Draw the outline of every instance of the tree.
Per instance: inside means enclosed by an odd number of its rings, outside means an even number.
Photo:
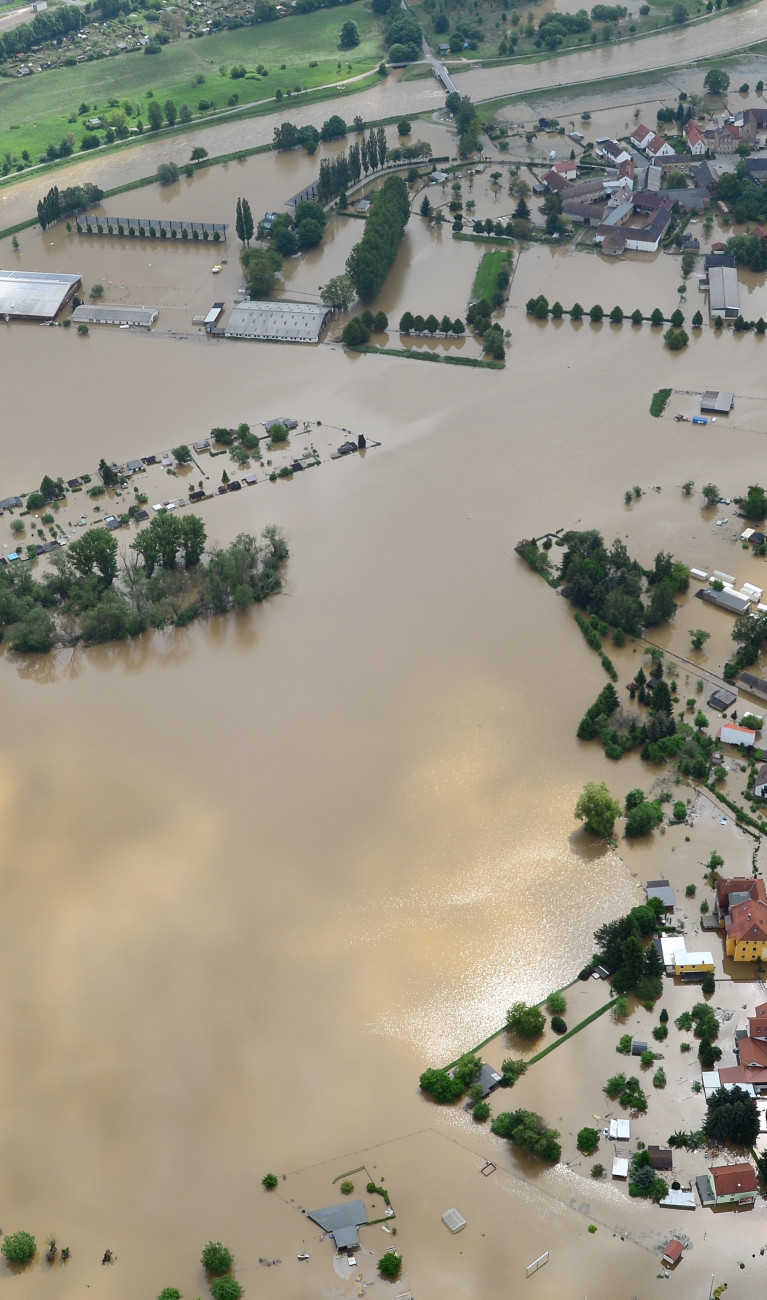
[[[566,999],[564,994],[558,990],[549,994],[546,1000],[546,1004],[547,1010],[550,1015],[563,1015],[566,1009]]]
[[[182,1294],[178,1288],[174,1287],[165,1287],[161,1292],[157,1298],[157,1300],[182,1300]]]
[[[341,274],[330,279],[326,285],[321,288],[320,297],[323,303],[327,306],[344,311],[348,309],[355,296],[353,283],[349,274]]]
[[[104,286],[99,283],[94,283],[90,291],[90,297],[95,301],[96,301],[104,297]]]
[[[233,1257],[230,1251],[219,1242],[209,1241],[203,1249],[201,1256],[201,1262],[205,1271],[214,1276],[222,1275],[228,1272],[233,1264]]]
[[[0,1250],[8,1262],[21,1263],[26,1263],[32,1258],[36,1250],[36,1242],[34,1236],[22,1229],[4,1237]]]
[[[393,1251],[389,1250],[378,1260],[378,1268],[380,1273],[385,1277],[389,1279],[393,1279],[399,1276],[402,1266],[402,1256]]]
[[[243,1294],[243,1287],[236,1279],[230,1276],[215,1277],[210,1286],[211,1294],[214,1300],[240,1300]]]
[[[432,205],[428,195],[425,195],[421,203],[419,211],[421,216],[428,218],[431,216],[432,210]]]
[[[494,1134],[512,1141],[524,1151],[541,1159],[555,1163],[559,1161],[561,1154],[558,1131],[548,1128],[541,1116],[531,1111],[521,1109],[514,1112],[501,1113],[492,1121],[491,1129]]]
[[[620,806],[610,794],[604,783],[588,782],[577,801],[574,814],[576,818],[584,821],[584,829],[590,833],[604,839],[609,839],[612,834],[615,820],[620,813]]]
[[[116,486],[119,482],[119,476],[115,469],[111,466],[107,464],[106,460],[102,456],[98,466],[98,472],[105,487]]]
[[[589,314],[592,322],[600,322],[604,316],[604,309],[598,304],[596,304],[590,309]]]
[[[188,570],[197,566],[201,559],[204,551],[206,539],[206,530],[202,519],[194,514],[185,514],[179,522],[179,540],[183,555],[185,567]]]
[[[278,1184],[278,1179],[275,1174],[268,1172],[262,1178],[262,1185],[267,1190],[273,1190]]]
[[[705,506],[710,508],[719,502],[720,495],[720,491],[717,485],[710,483],[701,488]]]
[[[627,838],[635,838],[649,834],[659,825],[663,818],[662,807],[658,801],[646,801],[631,810],[626,819],[625,832]]]
[[[184,124],[190,123],[192,117],[191,109],[187,103],[183,103],[180,108],[179,113],[179,121]]]
[[[419,1085],[422,1091],[429,1093],[438,1104],[450,1104],[458,1099],[462,1094],[464,1090],[463,1084],[443,1069],[430,1069],[420,1074]]]
[[[161,126],[163,121],[163,111],[161,105],[156,100],[152,99],[149,103],[147,113],[150,129],[154,131],[158,130]]]
[[[538,1007],[530,1006],[522,1001],[513,1004],[507,1013],[507,1028],[519,1038],[530,1041],[540,1036],[545,1027],[546,1021],[544,1013]]]
[[[714,974],[710,971],[705,973],[702,981],[701,988],[704,995],[714,995],[716,986]]]
[[[172,449],[172,453],[177,463],[183,465],[192,462],[192,453],[188,445],[182,444]]]
[[[759,484],[749,485],[746,498],[740,507],[741,513],[750,519],[761,521],[767,516],[767,494]]]
[[[54,645],[56,630],[53,620],[46,610],[39,606],[33,606],[25,616],[12,627],[9,640],[12,648],[19,653],[48,653]],[[0,1249],[4,1252],[9,1239],[7,1238]]]
[[[348,20],[343,25],[341,29],[339,44],[341,49],[350,49],[360,45],[360,34],[356,23],[352,20]]]
[[[689,343],[689,337],[683,328],[669,328],[664,334],[664,340],[669,350],[674,351],[682,350]]]
[[[177,111],[175,103],[171,99],[167,99],[164,105],[164,115],[170,127],[174,126],[177,116]]]
[[[651,325],[656,326],[662,325],[664,321],[664,317],[662,312],[659,308],[655,308],[651,314],[650,319]]]
[[[644,955],[641,942],[636,936],[631,936],[622,943],[621,963],[614,977],[613,985],[618,994],[626,994],[636,987],[644,972]]]
[[[711,68],[707,73],[704,79],[704,87],[710,94],[718,96],[724,95],[728,89],[730,84],[730,77],[725,71],[715,68]]]
[[[86,577],[93,573],[94,569],[98,570],[105,584],[109,586],[117,575],[117,542],[113,535],[105,529],[94,528],[84,533],[69,545],[68,554],[77,572]]]
[[[591,1127],[584,1127],[577,1133],[577,1148],[585,1155],[591,1155],[597,1147],[600,1139],[600,1135],[599,1131]]]
[[[179,178],[179,170],[177,165],[173,162],[166,162],[158,165],[157,172],[157,180],[161,186],[167,186],[176,182]]]
[[[192,162],[201,161],[208,157],[208,152],[203,146],[195,146],[191,152],[190,158]]]
[[[711,1094],[707,1102],[707,1116],[702,1129],[708,1141],[718,1144],[728,1142],[749,1147],[753,1146],[760,1131],[760,1120],[755,1098],[751,1096],[742,1088],[736,1085],[731,1088],[720,1087]]]

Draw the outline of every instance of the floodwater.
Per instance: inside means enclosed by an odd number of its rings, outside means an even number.
[[[526,1263],[548,1248],[552,1258],[534,1282],[545,1299],[655,1295],[660,1235],[684,1230],[694,1246],[683,1266],[689,1286],[727,1279],[733,1300],[753,1295],[764,1217],[693,1215],[680,1225],[576,1167],[572,1132],[605,1104],[587,1067],[592,1050],[614,1070],[609,1019],[529,1072],[512,1104],[532,1104],[561,1129],[569,1167],[544,1172],[517,1158],[461,1112],[438,1110],[419,1097],[416,1076],[497,1030],[512,999],[536,999],[571,979],[591,952],[593,928],[638,901],[645,880],[679,868],[678,888],[720,842],[733,870],[748,867],[751,845],[715,820],[685,843],[678,831],[617,855],[586,841],[571,813],[584,780],[606,780],[617,796],[655,779],[635,756],[615,766],[575,738],[576,724],[605,681],[563,601],[515,558],[516,541],[558,527],[597,526],[649,563],[658,550],[759,583],[767,571],[681,484],[714,480],[729,497],[750,483],[762,458],[767,394],[760,339],[702,332],[681,355],[665,351],[658,330],[528,321],[523,306],[530,294],[626,307],[674,304],[679,269],[670,257],[607,263],[595,255],[533,249],[519,261],[504,322],[513,335],[504,372],[437,367],[336,349],[217,343],[94,329],[85,340],[71,330],[3,326],[3,496],[39,482],[204,436],[212,426],[288,415],[370,435],[381,447],[273,485],[263,482],[206,514],[212,542],[274,522],[286,529],[292,552],[285,595],[254,611],[131,643],[19,662],[0,654],[4,725],[0,742],[0,981],[5,992],[0,1080],[0,1200],[4,1230],[23,1227],[73,1248],[67,1266],[38,1264],[12,1282],[18,1297],[138,1297],[176,1284],[187,1297],[204,1293],[198,1251],[210,1236],[230,1243],[246,1291],[280,1300],[354,1295],[352,1281],[333,1272],[330,1247],[300,1212],[337,1199],[332,1180],[363,1165],[390,1188],[405,1265],[402,1290],[450,1300],[521,1288]],[[211,248],[159,248],[152,281],[138,281],[150,251],[134,244],[79,240],[59,230],[21,236],[23,265],[82,256],[85,275],[135,294],[138,282],[177,293],[187,313],[234,270],[210,281]],[[463,311],[480,250],[433,233],[415,217],[382,301],[390,311]],[[713,385],[736,391],[734,416],[703,428],[648,416],[652,391],[670,385],[684,396]],[[690,626],[714,633],[696,663],[718,672],[729,649],[730,618],[689,598],[662,640],[687,657]],[[307,294],[342,262],[349,219],[292,274]],[[270,156],[245,164],[267,206],[285,191],[283,161]],[[672,1094],[651,1102],[643,1140],[666,1140]],[[364,1234],[361,1270],[369,1281],[386,1240],[374,1226]],[[573,1024],[605,998],[593,982],[571,994]],[[439,1215],[455,1204],[470,1223],[460,1238],[448,1238]],[[183,181],[176,197],[148,189],[126,197],[142,206],[188,197]],[[612,652],[623,683],[636,669],[637,646]],[[226,211],[244,173],[217,179]],[[259,1184],[267,1169],[287,1176],[271,1196]],[[693,1070],[674,1067],[681,1109]],[[626,508],[623,493],[637,483],[646,494]],[[497,1039],[486,1053],[497,1064],[507,1047]]]

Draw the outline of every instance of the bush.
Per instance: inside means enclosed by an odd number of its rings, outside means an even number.
[[[223,1275],[231,1269],[233,1262],[233,1257],[230,1251],[220,1242],[209,1241],[203,1249],[201,1256],[201,1263],[206,1272],[212,1275]]]
[[[664,1041],[668,1035],[668,1028],[666,1024],[661,1024],[654,1027],[652,1031],[653,1037],[658,1041]]]
[[[597,1148],[600,1138],[600,1132],[596,1129],[592,1127],[584,1127],[577,1133],[577,1148],[585,1155],[589,1155]]]
[[[630,1055],[632,1044],[632,1034],[624,1034],[616,1047],[616,1050],[619,1054]]]
[[[674,818],[677,822],[681,822],[685,820],[687,814],[687,810],[685,802],[681,800],[675,801],[673,813]]]
[[[210,1288],[213,1300],[240,1300],[243,1294],[243,1288],[239,1282],[234,1278],[230,1276],[222,1276],[214,1279]]]
[[[392,1250],[387,1252],[378,1260],[378,1269],[382,1276],[386,1278],[393,1279],[399,1276],[402,1266],[402,1257]]]
[[[564,1019],[558,1015],[551,1018],[551,1027],[554,1032],[558,1034],[565,1034],[567,1031],[567,1025]]]
[[[22,1229],[4,1237],[0,1250],[8,1262],[19,1263],[26,1263],[34,1256],[36,1249],[36,1242],[34,1236]]]
[[[472,1116],[475,1121],[479,1123],[485,1122],[490,1117],[490,1107],[485,1101],[479,1101],[474,1106],[472,1110]]]
[[[354,1191],[354,1185],[353,1181],[349,1179],[344,1179],[340,1185],[340,1190],[343,1195],[348,1196]]]
[[[421,1090],[430,1094],[438,1104],[449,1104],[455,1101],[462,1095],[464,1088],[461,1082],[451,1076],[443,1069],[430,1069],[421,1074],[419,1082]]]
[[[162,1290],[157,1299],[158,1300],[182,1300],[182,1294],[178,1288],[172,1287],[167,1287]]]
[[[265,1189],[270,1190],[274,1188],[278,1185],[278,1179],[276,1175],[268,1171],[262,1178],[262,1184]]]
[[[557,991],[550,993],[546,1001],[546,1005],[548,1012],[551,1016],[564,1014],[566,1007],[566,998],[562,992]]]
[[[665,1072],[661,1066],[653,1076],[653,1086],[657,1089],[662,1089],[666,1087],[667,1080],[666,1077]]]
[[[703,978],[701,988],[704,995],[712,995],[715,991],[715,978],[713,972],[706,972]]]

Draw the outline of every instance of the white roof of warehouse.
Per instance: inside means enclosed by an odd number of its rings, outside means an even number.
[[[81,281],[81,275],[0,270],[0,315],[50,319],[56,315],[73,286]]]

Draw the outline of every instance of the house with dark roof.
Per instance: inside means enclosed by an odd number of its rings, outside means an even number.
[[[668,880],[661,879],[647,882],[646,889],[647,900],[655,898],[659,899],[663,904],[665,911],[673,913],[675,909],[675,896],[674,891]]]
[[[647,1149],[650,1157],[651,1167],[656,1170],[661,1171],[671,1171],[673,1166],[673,1158],[671,1148],[662,1148],[658,1146],[648,1145]]]
[[[749,178],[757,183],[763,184],[767,178],[767,156],[751,156],[745,160],[746,168],[746,173]]]
[[[337,1252],[353,1250],[360,1246],[358,1227],[368,1222],[367,1212],[361,1200],[348,1200],[343,1203],[307,1212],[308,1217],[333,1238]]]
[[[757,131],[767,129],[767,108],[746,108],[742,114],[741,137],[753,145],[757,140]]]
[[[541,175],[541,181],[545,183],[548,188],[562,194],[568,191],[571,187],[569,179],[553,169],[550,169]]]

